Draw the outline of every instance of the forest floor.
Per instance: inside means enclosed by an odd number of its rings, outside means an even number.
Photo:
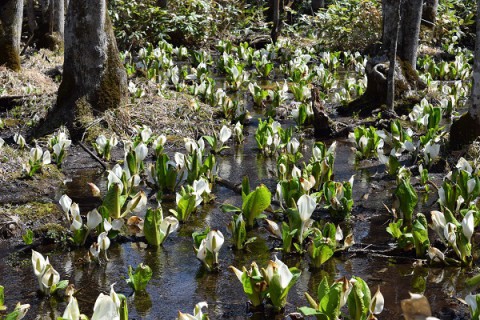
[[[158,96],[156,85],[152,83],[147,84],[146,95],[99,117],[89,126],[82,142],[72,145],[61,168],[57,168],[55,164],[45,165],[42,173],[27,179],[22,172],[23,165],[28,163],[30,148],[38,145],[45,149],[47,142],[47,136],[37,141],[27,141],[27,145],[22,150],[14,141],[14,134],[19,133],[27,137],[29,129],[39,119],[45,116],[47,109],[55,104],[63,62],[63,56],[44,49],[37,51],[28,51],[22,62],[22,70],[17,73],[0,66],[0,118],[3,123],[0,133],[0,137],[6,141],[0,151],[0,238],[7,239],[17,244],[21,242],[21,235],[28,229],[32,229],[38,238],[52,238],[51,229],[62,228],[64,216],[54,200],[68,182],[67,177],[75,170],[87,168],[102,168],[103,164],[94,155],[94,150],[91,144],[100,133],[108,137],[114,134],[122,141],[133,134],[135,126],[147,125],[155,132],[161,132],[168,137],[166,148],[176,148],[182,145],[185,137],[198,137],[212,133],[220,123],[216,116],[218,111],[206,104],[199,102],[201,112],[188,112],[192,102],[189,95],[168,90],[162,90],[163,94]],[[122,160],[123,151],[113,152],[112,161]]]

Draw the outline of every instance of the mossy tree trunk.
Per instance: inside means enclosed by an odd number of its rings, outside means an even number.
[[[19,71],[21,67],[20,60],[20,47],[23,13],[23,0],[4,0],[0,2],[0,65],[5,65],[6,67],[15,71]]]
[[[476,35],[474,55],[474,60],[472,82],[472,88],[470,100],[470,106],[468,112],[460,117],[459,119],[452,124],[450,131],[450,145],[452,149],[457,149],[466,144],[470,143],[480,135],[480,0],[478,0],[477,3],[476,28]]]
[[[420,27],[422,12],[422,0],[402,0],[400,6],[400,25],[397,32],[397,26],[396,22],[398,14],[398,0],[382,0],[383,32],[382,45],[381,49],[367,64],[366,70],[368,82],[366,92],[361,97],[354,101],[346,108],[338,110],[342,113],[346,114],[354,112],[366,112],[366,107],[370,109],[378,107],[387,103],[387,76],[389,68],[389,57],[396,56],[395,77],[395,99],[400,99],[405,92],[424,88],[424,84],[420,79],[416,71],[416,64]],[[395,40],[398,33],[397,46],[392,44]],[[395,54],[391,53],[392,48],[396,48]]]
[[[85,0],[81,1],[71,1],[67,13],[65,29],[65,45],[63,75],[59,90],[56,104],[43,121],[39,124],[34,132],[34,136],[40,136],[53,131],[61,125],[66,125],[73,139],[78,141],[84,132],[85,128],[94,117],[109,109],[114,108],[124,103],[127,95],[127,78],[125,70],[119,58],[119,54],[110,21],[105,0]]]

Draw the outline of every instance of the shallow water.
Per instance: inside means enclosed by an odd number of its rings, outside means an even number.
[[[174,319],[179,311],[191,313],[196,302],[208,301],[208,313],[211,319],[273,319],[272,314],[250,313],[247,309],[247,300],[240,283],[227,266],[233,265],[237,267],[248,266],[254,260],[261,267],[276,255],[291,267],[295,266],[302,271],[302,276],[290,292],[285,314],[296,312],[298,307],[308,305],[303,292],[314,295],[321,279],[326,275],[330,281],[346,275],[349,279],[353,274],[365,279],[373,292],[379,284],[385,299],[385,308],[379,319],[401,319],[400,301],[408,297],[408,292],[425,292],[435,314],[452,308],[459,309],[455,297],[464,297],[463,287],[464,271],[454,268],[441,269],[414,267],[413,260],[408,257],[393,259],[381,255],[380,251],[393,247],[393,241],[385,230],[389,216],[382,204],[390,205],[392,181],[379,181],[373,177],[377,171],[382,173],[384,169],[373,164],[357,170],[351,146],[347,141],[338,141],[335,168],[335,181],[345,181],[355,174],[354,193],[355,204],[352,221],[344,226],[351,228],[358,248],[371,250],[338,255],[319,270],[311,270],[307,260],[298,255],[285,255],[273,249],[282,245],[279,241],[270,237],[262,224],[248,234],[258,238],[245,253],[231,250],[227,226],[232,216],[221,211],[218,204],[226,203],[241,206],[241,196],[229,189],[216,184],[213,191],[217,198],[213,204],[203,205],[195,220],[182,225],[180,230],[169,237],[161,248],[149,248],[142,242],[113,243],[108,252],[110,261],[104,265],[78,263],[86,254],[86,248],[70,249],[53,245],[35,248],[48,257],[63,279],[67,279],[76,286],[80,310],[90,316],[96,298],[100,292],[108,293],[111,284],[115,284],[115,290],[127,296],[131,319]],[[12,254],[2,251],[6,255],[0,262],[0,283],[5,287],[6,305],[12,306],[19,301],[32,305],[26,319],[54,319],[62,315],[67,302],[51,298],[40,297],[37,293],[37,281],[32,271],[30,250]],[[217,158],[220,177],[239,184],[245,174],[249,176],[252,187],[264,183],[271,191],[275,191],[275,160],[263,157],[258,152],[253,136],[258,122],[255,117],[247,127],[246,142],[241,146],[233,147]],[[226,236],[226,242],[220,253],[220,272],[208,273],[196,258],[192,246],[191,232],[205,229],[206,225],[218,229]],[[65,192],[81,205],[83,213],[98,205],[86,186],[86,182],[95,182],[100,188],[105,189],[105,176],[97,169],[83,169],[77,168],[69,173],[71,180],[57,196]],[[153,277],[144,294],[134,294],[124,281],[129,265],[135,266],[142,262],[150,266],[153,271]],[[164,205],[164,213],[168,212],[168,204]],[[304,161],[310,156],[305,152]],[[311,146],[312,140],[305,143]]]
[[[229,248],[228,240],[220,253],[221,269],[218,273],[207,273],[193,254],[191,232],[208,226],[220,229],[228,239],[226,226],[230,220],[230,215],[223,213],[217,205],[226,202],[237,205],[241,205],[241,196],[228,189],[218,185],[213,189],[217,198],[214,205],[204,205],[195,222],[182,225],[180,232],[171,235],[160,249],[147,248],[139,242],[114,243],[108,251],[110,262],[100,266],[93,264],[85,266],[77,263],[87,252],[82,248],[70,251],[52,246],[37,248],[43,255],[48,255],[63,279],[68,279],[80,290],[77,295],[81,310],[90,316],[95,299],[100,292],[108,292],[110,285],[114,283],[116,291],[127,295],[129,300],[130,317],[136,319],[174,319],[178,311],[191,312],[195,303],[206,300],[209,305],[209,314],[212,319],[255,319],[270,318],[259,314],[249,314],[246,309],[246,300],[240,284],[227,266],[247,266],[254,260],[261,267],[276,255],[290,266],[295,266],[302,270],[302,275],[290,293],[286,313],[295,312],[297,307],[308,305],[303,292],[314,293],[319,282],[325,274],[332,280],[344,276],[357,275],[366,280],[373,291],[379,284],[386,300],[385,309],[381,315],[382,319],[400,319],[400,301],[408,296],[408,292],[417,292],[425,290],[434,310],[441,310],[461,286],[462,273],[455,269],[438,270],[413,267],[411,261],[395,261],[373,255],[357,253],[340,255],[325,265],[322,270],[310,270],[306,259],[293,255],[287,256],[272,250],[281,243],[269,237],[262,225],[250,232],[251,236],[257,236],[257,241],[249,247],[249,252],[236,252]],[[337,147],[335,174],[336,180],[346,180],[355,173],[354,196],[356,203],[352,225],[356,243],[371,244],[387,247],[391,241],[385,230],[385,223],[388,219],[380,202],[390,202],[390,196],[382,188],[373,193],[369,171],[355,171],[353,154],[348,143],[340,142]],[[14,263],[13,271],[8,257],[0,262],[1,282],[5,287],[6,303],[11,306],[18,301],[32,304],[28,319],[53,319],[61,315],[67,303],[51,298],[42,298],[35,293],[37,285],[30,262],[29,250],[16,256],[20,263]],[[275,169],[275,161],[258,156],[253,141],[253,131],[241,150],[230,150],[226,156],[219,157],[220,176],[231,181],[240,181],[245,173],[250,177],[252,186],[264,183],[273,191],[276,182],[272,173]],[[129,265],[135,266],[141,262],[151,266],[154,275],[147,288],[147,294],[134,295],[123,279]],[[91,198],[84,190],[85,183],[99,177],[97,172],[77,171],[72,177],[72,182],[68,184],[65,191],[86,208],[90,207]],[[359,203],[366,193],[370,193],[369,200]],[[443,272],[443,281],[438,283],[438,276]],[[254,130],[254,125],[247,130]]]

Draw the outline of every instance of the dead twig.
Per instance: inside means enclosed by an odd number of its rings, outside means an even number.
[[[102,160],[88,148],[81,142],[79,142],[79,144],[82,148],[83,149],[95,160],[105,169],[103,170],[107,170],[107,164]]]

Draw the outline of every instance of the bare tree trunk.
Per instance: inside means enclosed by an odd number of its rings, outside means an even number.
[[[65,10],[65,0],[40,0],[40,4],[42,15],[38,25],[37,37],[38,41],[37,45],[42,48],[46,48],[57,51],[63,49],[64,41]]]
[[[0,2],[0,65],[5,65],[12,70],[19,71],[21,67],[20,60],[20,46],[22,25],[23,13],[23,0],[7,0]]]
[[[65,37],[64,68],[62,82],[60,86],[56,105],[48,114],[46,118],[35,130],[34,135],[40,136],[53,131],[61,125],[66,125],[70,132],[73,139],[80,140],[85,127],[95,116],[109,109],[117,107],[125,101],[127,90],[127,79],[125,70],[119,58],[119,54],[110,21],[105,0],[84,0],[71,2],[68,8],[65,29]]]
[[[29,30],[32,36],[37,28],[37,24],[35,20],[35,13],[34,0],[27,0],[28,2],[27,7],[27,11]]]
[[[416,70],[417,51],[418,47],[420,28],[422,14],[423,0],[407,0],[403,2],[402,9],[402,26],[400,29],[399,40],[397,54],[401,60],[409,63],[414,70]]]
[[[480,135],[480,0],[478,0],[477,3],[476,28],[476,38],[474,54],[474,60],[472,82],[472,88],[470,100],[471,104],[467,113],[463,115],[456,121],[452,125],[450,131],[450,145],[452,149],[458,149],[463,145],[470,143]]]
[[[163,9],[167,8],[168,4],[168,1],[166,0],[157,0],[157,6]]]
[[[325,6],[325,1],[323,0],[312,0],[311,3],[312,12],[314,13],[318,11],[320,8],[324,8]]]
[[[65,13],[64,0],[52,0],[51,2],[52,16],[52,20],[50,21],[52,34],[53,32],[57,32],[61,39],[63,39],[64,35]]]
[[[479,0],[477,4],[476,29],[476,39],[474,55],[474,60],[472,82],[471,105],[469,112],[475,120],[476,119],[477,123],[480,123],[480,0]]]
[[[401,9],[401,16],[402,21],[398,37],[397,55],[401,60],[409,63],[416,70],[416,62],[421,19],[422,13],[422,0],[406,0],[402,2]],[[391,46],[395,32],[396,26],[392,21],[397,14],[396,9],[399,1],[393,0],[382,0],[382,6],[384,15],[383,30],[383,46],[388,50]]]
[[[401,21],[401,5],[403,1],[399,0],[396,9],[396,13],[393,17],[392,23],[395,27],[394,31],[393,40],[389,49],[389,67],[387,77],[387,91],[386,100],[387,108],[392,112],[394,112],[395,84],[395,78],[394,80],[395,73],[395,69],[397,54],[398,37]]]
[[[280,1],[282,0],[273,0],[273,26],[271,34],[271,37],[274,44],[277,40],[280,32],[281,27],[280,8]]]
[[[433,27],[436,21],[436,18],[438,6],[438,0],[424,0],[423,5],[422,17],[422,21],[426,26]]]
[[[355,112],[359,112],[365,114],[369,111],[382,105],[387,104],[387,91],[388,83],[387,79],[389,71],[390,60],[393,55],[391,51],[395,49],[396,61],[390,65],[396,69],[394,73],[396,85],[394,87],[394,99],[401,98],[405,92],[412,90],[422,89],[426,86],[419,77],[416,71],[416,64],[422,9],[422,0],[407,0],[401,1],[400,17],[401,21],[397,36],[397,22],[399,0],[382,0],[383,27],[382,51],[370,59],[367,64],[366,69],[368,84],[364,95],[350,103],[348,108],[338,109],[339,113],[348,114]],[[397,45],[393,44],[397,38]],[[388,104],[392,103],[389,99]]]

